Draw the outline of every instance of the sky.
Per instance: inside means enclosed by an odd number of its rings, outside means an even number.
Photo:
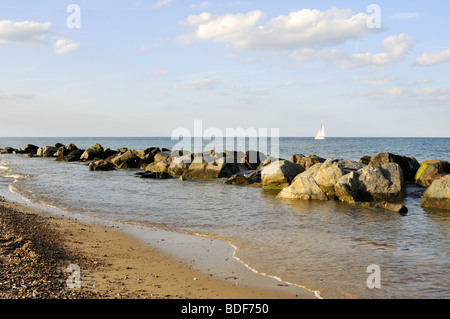
[[[423,1],[318,1],[282,0],[278,1],[150,0],[121,1],[117,0],[40,0],[1,0],[0,5],[0,137],[151,136],[171,136],[175,129],[184,128],[194,133],[194,121],[202,121],[202,129],[215,128],[225,133],[227,128],[260,129],[278,129],[281,136],[314,136],[323,120],[328,137],[450,137],[450,18],[450,1]]]

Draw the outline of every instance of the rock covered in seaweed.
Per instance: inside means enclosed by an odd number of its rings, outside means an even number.
[[[433,160],[429,160],[421,163],[421,165],[417,172],[415,176],[415,180],[416,184],[422,187],[429,187],[432,183],[434,181],[449,174],[450,174],[450,165],[447,161]]]

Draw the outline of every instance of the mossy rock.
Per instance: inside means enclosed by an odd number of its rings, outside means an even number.
[[[440,160],[428,160],[421,162],[421,165],[417,171],[415,175],[415,180],[417,183],[417,181],[428,166],[431,164],[440,162]]]

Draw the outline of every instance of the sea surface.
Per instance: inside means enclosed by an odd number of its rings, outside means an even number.
[[[358,207],[335,201],[321,202],[277,199],[275,194],[258,188],[223,184],[224,179],[181,181],[177,179],[161,180],[140,179],[133,176],[136,170],[120,170],[108,172],[90,172],[85,163],[70,163],[56,162],[54,158],[26,158],[22,155],[0,155],[0,176],[15,178],[10,190],[31,202],[100,218],[130,222],[180,232],[205,235],[226,240],[237,247],[236,257],[256,271],[318,291],[323,298],[450,298],[450,211],[423,209],[419,207],[423,189],[409,184],[404,202],[409,211],[404,215],[388,211]],[[313,155],[358,161],[362,156],[385,152],[414,157],[420,162],[431,159],[450,160],[450,138],[331,138],[319,142],[311,138],[281,138],[277,141],[258,141],[262,152],[288,159],[294,154]],[[98,142],[105,148],[117,149],[123,147],[140,150],[155,146],[171,149],[180,143],[169,138],[0,138],[0,149],[9,146],[20,148],[30,143],[38,146],[75,143],[79,148],[87,148]],[[369,288],[371,279],[370,265],[379,265],[381,288]],[[238,150],[255,149],[250,141],[236,140],[233,147]],[[210,141],[203,141],[199,148],[211,149]],[[221,148],[217,142],[215,149]]]

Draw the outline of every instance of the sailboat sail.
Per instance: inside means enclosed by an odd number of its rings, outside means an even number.
[[[321,123],[321,125],[316,135],[315,139],[320,140],[322,140],[326,138],[325,136],[325,132],[323,123]]]

